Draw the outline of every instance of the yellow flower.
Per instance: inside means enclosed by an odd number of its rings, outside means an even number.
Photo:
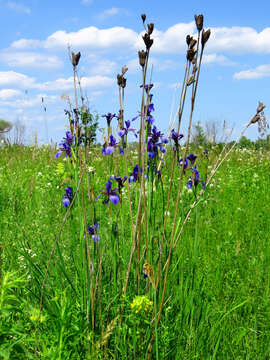
[[[144,312],[148,312],[152,311],[153,307],[153,302],[148,299],[147,296],[136,296],[130,306],[132,307],[130,308],[136,312],[134,313]]]

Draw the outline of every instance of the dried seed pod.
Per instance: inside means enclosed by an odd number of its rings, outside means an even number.
[[[188,79],[187,84],[187,86],[190,86],[193,82],[194,84],[195,79],[194,76],[192,76]]]
[[[122,68],[122,75],[123,75],[127,72],[128,68],[125,64]]]
[[[151,39],[149,34],[148,33],[144,33],[146,34],[142,37],[146,46],[146,48],[148,51],[151,47],[153,43],[153,39]]]
[[[145,22],[146,18],[146,14],[141,14],[141,16],[143,23]]]
[[[260,116],[261,115],[258,114],[254,115],[255,116],[251,119],[250,123],[254,124],[260,120]]]
[[[143,50],[139,51],[138,50],[139,62],[142,67],[146,66],[145,65],[147,56],[147,52]]]
[[[76,55],[73,51],[72,54],[72,64],[75,68],[78,64],[81,56],[81,54],[79,51]]]
[[[196,27],[197,25],[197,30],[200,31],[203,29],[203,22],[204,18],[202,14],[198,15],[193,16],[195,17]]]
[[[193,59],[196,53],[197,52],[193,50],[195,49],[189,49],[187,52],[187,60],[191,62]]]
[[[118,74],[117,76],[117,80],[118,86],[122,86],[120,87],[125,88],[126,86],[126,78],[123,77],[125,76]]]
[[[154,29],[154,25],[155,24],[151,23],[147,25],[148,27],[148,34],[151,35]]]
[[[261,102],[259,100],[259,104],[257,108],[257,114],[263,111],[265,107],[265,105]]]
[[[196,64],[193,64],[193,68],[192,73],[195,74],[197,70],[197,68]],[[193,59],[192,64],[194,60],[195,59]]]
[[[210,36],[211,32],[211,30],[209,29],[205,31],[205,29],[204,31],[203,29],[201,41],[202,47],[204,47]]]
[[[186,38],[186,42],[189,47],[189,45],[190,43],[192,39],[193,38],[189,35],[187,35]]]
[[[191,39],[189,46],[191,48],[193,48],[196,44],[197,42],[198,41],[192,38]]]

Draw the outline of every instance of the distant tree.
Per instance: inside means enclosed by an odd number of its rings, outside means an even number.
[[[242,136],[238,144],[239,147],[242,148],[252,148],[254,144],[252,141],[244,136]]]
[[[200,121],[198,121],[194,126],[193,124],[192,135],[192,143],[196,146],[206,146],[207,142],[207,138],[204,130]]]
[[[5,137],[12,128],[12,124],[9,122],[5,120],[1,119],[0,120],[0,140],[4,140],[5,142]]]

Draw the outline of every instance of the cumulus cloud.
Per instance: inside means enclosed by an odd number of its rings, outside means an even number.
[[[106,29],[101,29],[92,26],[73,32],[68,32],[61,30],[55,32],[42,41],[33,39],[23,39],[13,42],[12,48],[22,49],[39,47],[52,48],[66,48],[69,43],[72,47],[108,50],[117,48],[130,49],[136,49],[141,48],[143,44],[141,35],[131,29],[122,27],[114,27]],[[266,28],[259,32],[251,27],[235,27],[230,28],[226,27],[221,27],[211,28],[211,36],[207,45],[208,52],[213,53],[227,53],[237,55],[248,53],[270,53],[270,28]],[[153,33],[154,43],[152,50],[154,53],[175,54],[185,53],[186,49],[186,34],[195,34],[195,25],[193,21],[189,23],[181,23],[171,26],[166,31],[162,31],[155,29]],[[111,13],[119,11],[116,8],[111,8]]]
[[[210,54],[206,55],[203,56],[203,63],[206,64],[217,64],[223,66],[232,66],[236,65],[236,63],[232,61],[225,56],[223,55],[219,55],[215,53],[214,54]]]
[[[22,95],[22,92],[18,90],[10,89],[4,89],[0,90],[0,100],[8,100],[14,98],[15,98]]]
[[[66,78],[68,79],[61,78],[54,81],[49,81],[44,83],[38,84],[35,87],[42,90],[47,91],[64,91],[71,90],[73,87],[73,77]],[[115,80],[110,78],[106,76],[102,76],[96,75],[97,76],[87,77],[82,77],[81,80],[81,84],[83,89],[98,88],[104,88],[112,86],[115,82]]]
[[[35,78],[30,77],[26,75],[12,71],[7,71],[5,72],[0,72],[0,87],[13,87],[25,89],[31,88],[35,86]]]
[[[8,1],[7,3],[7,7],[17,12],[22,13],[29,15],[31,12],[30,8],[27,7],[22,4],[18,3],[14,1]]]
[[[258,79],[266,77],[270,77],[270,64],[264,64],[266,65],[261,65],[257,67],[256,68],[238,72],[234,74],[233,78],[237,80],[246,79]]]
[[[1,52],[0,60],[6,63],[12,67],[28,67],[42,69],[52,69],[62,67],[63,63],[57,56],[51,55],[42,54],[30,52]]]

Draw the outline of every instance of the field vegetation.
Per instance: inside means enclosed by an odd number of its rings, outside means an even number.
[[[201,141],[191,143],[192,122],[204,48],[210,35],[210,30],[203,30],[203,15],[194,16],[198,32],[196,39],[188,35],[186,63],[182,92],[175,121],[170,127],[168,136],[158,131],[158,121],[154,117],[154,87],[148,80],[147,66],[153,41],[151,37],[154,25],[145,23],[146,15],[142,14],[145,48],[138,53],[142,72],[141,103],[140,114],[132,119],[125,119],[124,99],[127,69],[124,65],[117,77],[120,107],[119,114],[106,113],[107,131],[102,147],[95,143],[99,118],[93,116],[81,96],[77,68],[81,53],[71,53],[74,81],[74,104],[66,110],[68,130],[59,146],[25,146],[5,144],[0,149],[0,359],[255,359],[270,359],[270,242],[269,140],[260,141],[260,145],[245,144],[245,129],[258,124],[261,132],[266,130],[267,124],[263,111],[265,106],[261,101],[236,141],[217,144],[206,143],[198,124]],[[180,134],[184,106],[190,107],[187,134]]]

